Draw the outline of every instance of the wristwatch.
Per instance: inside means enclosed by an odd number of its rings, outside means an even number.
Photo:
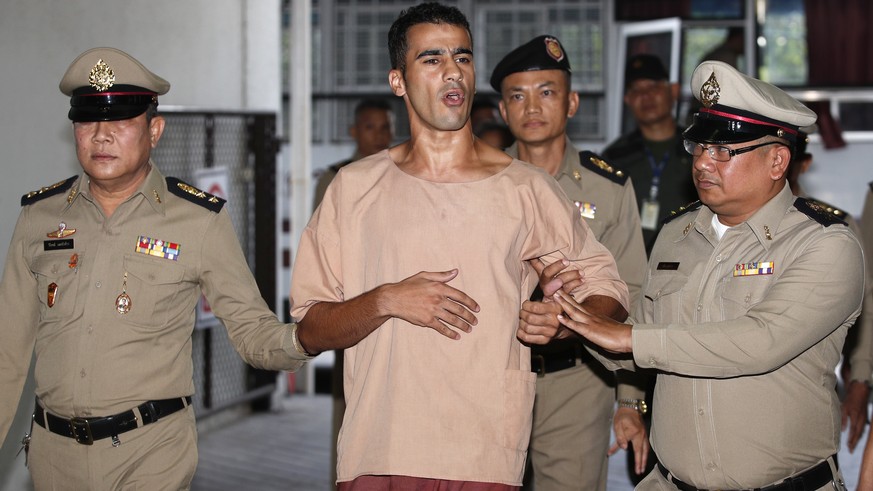
[[[625,407],[633,409],[637,411],[642,415],[646,415],[648,408],[646,401],[642,399],[619,399],[618,402],[619,407]]]

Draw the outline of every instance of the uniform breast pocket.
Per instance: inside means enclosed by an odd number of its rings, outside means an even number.
[[[687,283],[688,279],[685,275],[677,274],[661,274],[652,276],[644,293],[644,297],[643,301],[649,304],[647,310],[653,312],[653,317],[652,321],[656,323],[672,322],[679,318],[682,311],[682,292],[683,288]]]
[[[725,285],[722,295],[722,308],[726,318],[734,318],[744,315],[753,307],[762,301],[772,282],[772,275],[755,275],[753,276],[747,276],[731,277]]]
[[[78,279],[77,270],[69,254],[46,254],[35,258],[31,266],[31,270],[35,275],[37,280],[40,311],[40,320],[45,321],[51,321],[70,317],[74,311],[78,294]],[[81,256],[76,256],[77,261],[81,261]]]
[[[124,271],[128,273],[127,284],[127,292],[131,300],[130,310],[122,316],[122,320],[129,322],[138,326],[154,330],[160,330],[166,323],[170,315],[183,299],[185,267],[171,260],[155,258],[144,256],[126,255],[124,259]]]

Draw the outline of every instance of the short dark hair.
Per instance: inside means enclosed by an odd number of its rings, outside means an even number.
[[[367,98],[362,100],[355,106],[354,113],[354,117],[356,121],[361,115],[365,111],[373,109],[379,110],[383,110],[389,113],[392,112],[392,107],[386,100],[377,98]]]
[[[154,117],[158,116],[157,104],[153,103],[147,107],[147,108],[145,112],[147,125],[148,123],[149,125],[151,121]]]
[[[425,23],[436,24],[446,24],[464,28],[470,37],[472,46],[472,35],[467,19],[461,11],[455,7],[441,4],[437,2],[425,2],[409,8],[401,12],[390,28],[388,35],[388,43],[390,60],[392,69],[398,69],[405,74],[406,66],[405,59],[408,49],[408,42],[407,35],[410,28],[416,25]]]

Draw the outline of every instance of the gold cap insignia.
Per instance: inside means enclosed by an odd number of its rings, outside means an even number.
[[[720,92],[720,87],[714,72],[713,72],[705,83],[700,88],[700,100],[706,108],[718,103]]]
[[[115,76],[112,68],[101,59],[100,58],[89,73],[89,82],[92,87],[99,91],[104,91],[113,86],[115,82]]]
[[[554,60],[559,62],[564,59],[564,53],[557,39],[549,37],[546,37],[544,41],[546,45],[547,52]]]

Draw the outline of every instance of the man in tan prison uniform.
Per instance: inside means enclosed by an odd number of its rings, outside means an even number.
[[[572,293],[594,310],[620,318],[628,295],[609,252],[600,245],[552,178],[533,166],[511,158],[473,136],[469,116],[476,84],[471,41],[467,19],[455,8],[427,2],[403,11],[388,33],[392,67],[388,80],[395,95],[403,98],[410,116],[411,140],[340,169],[301,238],[292,279],[292,315],[300,322],[300,344],[310,353],[346,347],[344,381],[347,407],[338,443],[339,490],[380,489],[516,490],[521,483],[529,437],[536,375],[531,373],[529,349],[516,339],[519,310],[539,279],[527,262],[544,256],[546,263],[565,259],[573,273],[584,272],[584,282]]]
[[[560,41],[553,36],[541,35],[509,52],[495,67],[490,80],[492,87],[503,95],[499,104],[501,114],[516,138],[516,143],[506,150],[509,155],[533,164],[551,174],[577,208],[594,235],[614,255],[621,279],[627,283],[632,306],[638,297],[646,266],[646,255],[633,185],[626,175],[616,171],[591,151],[579,152],[567,137],[567,122],[579,110],[579,95],[571,89],[569,60]],[[606,490],[608,456],[632,441],[637,473],[643,473],[648,452],[648,442],[642,415],[646,407],[644,389],[629,382],[630,372],[622,371],[616,389],[616,376],[607,370],[584,349],[580,337],[531,346],[531,368],[538,374],[530,450],[534,488],[538,491]],[[615,428],[616,444],[610,448],[610,426]]]
[[[196,431],[191,400],[193,391],[191,341],[196,305],[202,290],[242,357],[257,368],[295,370],[308,358],[296,347],[296,326],[280,323],[264,302],[247,265],[223,201],[173,178],[163,176],[149,158],[164,129],[164,119],[157,114],[157,96],[168,92],[169,84],[124,52],[111,48],[95,48],[80,55],[69,67],[59,86],[71,99],[70,117],[82,174],[25,195],[0,284],[0,309],[5,317],[0,330],[0,437],[5,437],[19,400],[32,351],[35,355],[36,403],[28,463],[36,490],[188,489],[197,463]]]
[[[840,402],[837,395],[835,370],[847,332],[860,312],[864,280],[863,256],[857,239],[845,223],[807,199],[794,197],[785,179],[799,128],[814,123],[816,114],[774,86],[746,76],[722,62],[705,62],[692,75],[692,91],[703,105],[684,134],[686,149],[694,156],[693,175],[701,202],[675,215],[662,229],[651,255],[642,300],[634,313],[632,326],[583,312],[567,295],[557,295],[566,314],[561,322],[615,356],[598,356],[611,368],[636,366],[657,370],[651,439],[660,464],[636,488],[643,490],[704,489],[830,490],[844,488],[836,457],[840,442]]]

